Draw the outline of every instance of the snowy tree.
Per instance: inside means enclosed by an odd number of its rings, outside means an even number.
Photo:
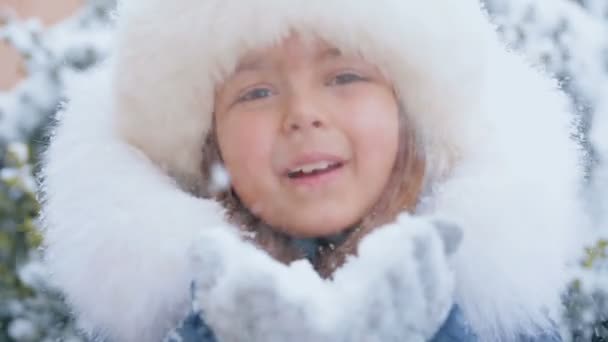
[[[525,0],[487,0],[486,5],[504,40],[512,49],[525,54],[530,61],[542,67],[558,78],[563,89],[570,94],[578,132],[576,138],[580,140],[584,149],[587,178],[588,199],[593,222],[598,228],[599,240],[596,245],[589,247],[581,261],[580,278],[574,281],[566,298],[567,307],[565,328],[571,330],[575,341],[608,341],[608,335],[608,268],[607,253],[608,221],[608,147],[608,106],[606,100],[608,93],[608,0],[557,0],[547,1]]]
[[[603,0],[595,1],[591,0],[585,1],[560,0],[548,2],[528,0],[487,0],[487,6],[505,41],[511,49],[523,53],[531,62],[543,67],[551,74],[558,78],[563,89],[570,94],[573,101],[573,111],[579,115],[580,133],[578,137],[587,149],[589,158],[596,158],[587,137],[593,117],[601,110],[601,102],[608,89],[608,17],[600,15],[608,10],[608,2]]]
[[[37,20],[22,21],[11,13],[5,12],[0,17],[0,37],[19,52],[24,61],[23,70],[26,77],[12,91],[0,94],[0,341],[77,341],[82,340],[59,293],[49,286],[48,277],[41,263],[39,247],[42,239],[35,225],[39,207],[36,196],[35,168],[39,151],[43,145],[46,125],[62,100],[62,90],[65,80],[70,74],[84,70],[99,62],[106,55],[109,38],[111,0],[91,1],[75,16],[56,26],[45,30]]]

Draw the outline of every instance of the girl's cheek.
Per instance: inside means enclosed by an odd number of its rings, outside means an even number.
[[[347,118],[342,119],[343,124],[347,126],[350,132],[351,138],[360,149],[364,149],[364,154],[371,153],[375,150],[392,151],[397,149],[399,137],[399,109],[397,101],[391,93],[387,91],[373,91],[366,93],[358,94],[358,96],[350,101],[347,109],[342,111],[349,114]]]
[[[276,129],[275,128],[277,124],[272,113],[255,111],[236,113],[225,126],[223,130],[218,130],[220,134],[224,133],[224,137],[218,137],[220,141],[224,141],[227,148],[225,158],[226,162],[239,169],[248,172],[253,169],[261,170],[261,163],[265,163],[270,157],[270,153]]]
[[[398,107],[396,99],[391,92],[381,87],[373,86],[354,86],[349,89],[342,89],[337,92],[335,108],[341,108],[340,115],[353,125],[359,127],[368,133],[394,124],[398,119]]]

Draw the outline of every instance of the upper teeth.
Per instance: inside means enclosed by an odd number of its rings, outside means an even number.
[[[329,168],[336,163],[334,163],[329,162],[325,161],[321,161],[321,162],[306,164],[299,166],[296,168],[290,170],[290,173],[296,173],[300,172],[305,173],[311,173],[315,171],[319,171],[328,169]]]

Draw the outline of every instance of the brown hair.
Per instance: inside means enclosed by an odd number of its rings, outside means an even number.
[[[414,131],[410,125],[404,110],[402,108],[399,114],[399,147],[391,175],[379,200],[372,209],[361,221],[356,227],[350,230],[348,235],[342,243],[334,248],[319,251],[320,255],[319,261],[314,266],[322,276],[329,277],[337,267],[343,264],[347,256],[355,254],[358,243],[363,237],[376,228],[394,220],[399,213],[414,210],[423,188],[426,164]],[[248,210],[232,189],[217,193],[212,193],[207,189],[203,188],[201,193],[203,197],[215,199],[223,205],[226,210],[226,216],[229,221],[242,229],[247,237],[279,261],[288,263],[302,257],[302,253],[291,244],[291,238],[267,225]],[[203,148],[202,171],[203,181],[209,182],[211,175],[211,166],[222,162],[221,156],[213,123]]]

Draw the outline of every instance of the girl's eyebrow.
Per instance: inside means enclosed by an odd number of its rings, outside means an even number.
[[[340,57],[343,55],[341,51],[337,48],[329,48],[327,49],[322,51],[317,58],[319,59],[317,60],[324,60],[333,58]]]
[[[273,63],[268,62],[268,58],[264,58],[264,56],[257,53],[252,53],[254,54],[245,55],[237,65],[234,70],[234,74],[241,72],[254,71],[267,68]]]
[[[253,57],[244,60],[238,64],[234,72],[236,74],[242,72],[250,71],[254,71],[268,67],[268,63],[267,63],[261,58],[257,57]],[[342,52],[337,48],[329,48],[324,50],[323,50],[318,54],[316,58],[318,61],[322,61],[343,56]]]
[[[251,58],[253,59],[246,60],[238,64],[235,70],[235,74],[240,72],[249,71],[253,71],[261,69],[268,65],[265,63],[260,59],[258,58]]]

